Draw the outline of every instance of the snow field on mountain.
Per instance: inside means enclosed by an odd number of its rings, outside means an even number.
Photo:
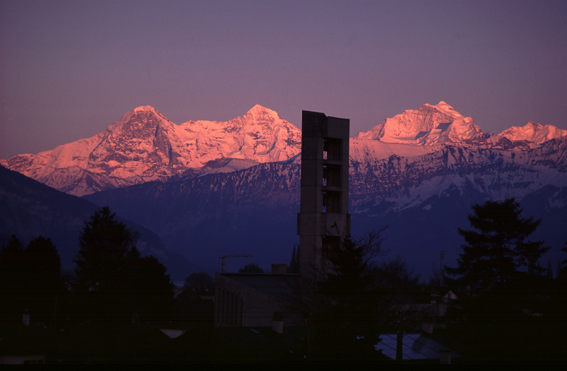
[[[176,176],[194,176],[235,171],[260,163],[284,161],[295,158],[301,151],[301,130],[280,117],[276,111],[256,105],[243,115],[225,122],[200,120],[174,124],[152,106],[136,107],[99,134],[35,154],[21,154],[0,162],[4,166],[65,192],[76,195],[80,195],[157,180],[164,181]],[[521,127],[512,127],[490,137],[479,128],[472,118],[463,116],[447,103],[441,100],[437,105],[425,104],[417,109],[410,109],[383,121],[367,132],[362,132],[350,140],[350,164],[373,164],[392,155],[406,159],[401,163],[411,163],[412,159],[442,150],[446,146],[465,148],[499,148],[507,150],[499,156],[516,156],[532,166],[545,166],[547,159],[533,160],[525,157],[527,148],[537,148],[550,139],[567,137],[567,131],[553,126],[529,123]],[[468,153],[469,159],[457,158],[458,152],[447,155],[446,166],[463,161],[475,161],[473,153]],[[564,165],[567,155],[564,151],[557,154],[550,149],[546,156],[553,159],[560,155]],[[221,159],[238,159],[242,161],[217,166],[213,163]]]

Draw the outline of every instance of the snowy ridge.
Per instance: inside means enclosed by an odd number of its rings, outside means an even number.
[[[513,197],[520,198],[545,186],[567,187],[567,138],[551,140],[539,147],[528,150],[447,146],[429,153],[407,157],[393,155],[373,161],[358,161],[350,157],[350,196],[353,213],[361,213],[366,208],[385,203],[390,204],[390,210],[400,210],[418,205],[433,196],[439,196],[451,188],[462,190],[467,187],[494,199]],[[226,174],[217,173],[212,176],[169,181],[163,185],[151,184],[111,191],[126,194],[153,188],[151,192],[141,192],[159,197],[193,197],[196,193],[200,198],[217,197],[231,200],[239,205],[248,204],[266,207],[283,199],[290,201],[286,206],[295,211],[299,195],[300,175],[300,161],[298,157],[285,162],[265,163]],[[217,166],[224,166],[226,160],[219,160]],[[567,198],[562,205],[567,206]]]
[[[390,157],[390,156],[395,155],[405,157],[415,157],[439,150],[440,146],[420,145],[401,143],[389,143],[371,139],[356,138],[350,138],[350,160],[358,162],[370,162]]]
[[[520,199],[530,193],[547,186],[562,188],[567,186],[567,138],[552,140],[539,147],[528,150],[508,150],[492,148],[479,148],[448,146],[438,151],[421,156],[409,158],[394,156],[372,163],[360,163],[351,161],[351,179],[353,212],[357,212],[359,207],[366,208],[385,203],[390,205],[391,210],[398,211],[411,207],[415,207],[432,197],[438,197],[451,188],[462,193],[465,189],[485,195],[492,199],[501,199],[512,197]],[[567,206],[567,200],[564,200],[561,206]]]
[[[128,112],[118,121],[112,124],[103,132],[92,137],[59,146],[54,149],[35,154],[24,154],[15,156],[6,161],[2,161],[2,165],[55,188],[74,195],[84,195],[106,189],[127,186],[157,180],[164,180],[192,169],[203,169],[208,173],[215,170],[206,164],[224,158],[248,160],[228,167],[215,168],[221,172],[234,170],[260,163],[286,160],[298,154],[300,150],[301,133],[299,129],[279,116],[275,111],[256,104],[245,114],[227,122],[205,121],[188,121],[177,126],[152,106],[139,106]]]
[[[297,162],[301,147],[301,132],[297,127],[280,117],[277,112],[256,104],[247,113],[226,122],[199,120],[175,124],[151,106],[135,107],[101,133],[36,154],[21,154],[0,162],[4,166],[65,192],[75,195],[81,195],[153,181],[165,181],[172,178],[185,179],[210,174],[237,171],[260,163],[285,161],[291,159]],[[355,166],[374,166],[384,160],[411,163],[417,158],[441,151],[445,148],[497,149],[519,158],[526,155],[528,150],[543,147],[550,141],[567,137],[567,131],[551,125],[529,123],[521,127],[512,127],[492,136],[481,131],[472,118],[464,116],[443,100],[436,104],[425,104],[416,109],[410,109],[383,121],[367,132],[362,132],[350,140],[350,161]],[[555,158],[557,154],[549,151],[548,158]],[[548,159],[539,159],[542,164]]]
[[[227,122],[205,121],[188,121],[176,127],[176,146],[185,153],[187,157],[194,159],[192,155],[197,152],[198,156],[187,166],[192,167],[203,166],[206,162],[224,157],[246,159],[261,162],[273,162],[287,160],[300,152],[301,132],[297,127],[280,118],[277,112],[256,104],[245,114]]]
[[[372,139],[387,143],[415,144],[426,145],[459,144],[463,145],[481,141],[487,137],[470,117],[465,117],[444,101],[440,101],[437,105],[425,104],[415,110],[407,110],[402,113],[386,119],[370,130],[359,134],[357,139]]]
[[[539,123],[529,122],[523,126],[513,126],[491,137],[491,141],[496,144],[502,143],[503,138],[511,142],[523,142],[530,146],[536,146],[553,139],[567,137],[567,130],[563,130],[551,125],[543,125]]]

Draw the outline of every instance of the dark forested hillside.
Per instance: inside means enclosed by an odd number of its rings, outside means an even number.
[[[59,251],[63,269],[68,270],[72,268],[74,259],[79,247],[78,239],[85,222],[99,207],[95,204],[83,199],[63,193],[18,173],[0,166],[0,243],[5,244],[11,235],[15,235],[25,243],[38,236],[43,236],[51,239]],[[128,226],[139,235],[137,246],[143,254],[153,254],[165,263],[174,275],[183,277],[193,266],[183,258],[167,251],[163,243],[158,236],[147,228],[131,222],[127,222]]]

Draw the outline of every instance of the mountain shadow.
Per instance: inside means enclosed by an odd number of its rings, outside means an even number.
[[[15,235],[25,244],[38,236],[44,236],[50,238],[56,246],[61,257],[62,270],[72,270],[73,262],[79,247],[79,235],[87,219],[100,207],[88,201],[56,190],[23,175],[0,166],[0,244],[5,244],[10,239],[11,235]],[[177,279],[181,279],[189,273],[200,269],[179,255],[167,250],[158,236],[147,228],[129,221],[125,221],[129,228],[136,232],[139,236],[137,246],[142,254],[151,254],[155,256],[167,266],[170,273]]]

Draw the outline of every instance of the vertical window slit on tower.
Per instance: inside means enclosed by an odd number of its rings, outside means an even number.
[[[323,172],[322,185],[325,187],[329,186],[330,187],[341,187],[342,184],[341,179],[341,166],[337,165],[323,165]]]
[[[341,202],[340,204],[341,197],[341,193],[337,191],[323,191],[322,209],[321,213],[341,213]]]
[[[340,161],[342,157],[341,154],[341,146],[342,142],[341,139],[333,138],[323,138],[323,160]]]

